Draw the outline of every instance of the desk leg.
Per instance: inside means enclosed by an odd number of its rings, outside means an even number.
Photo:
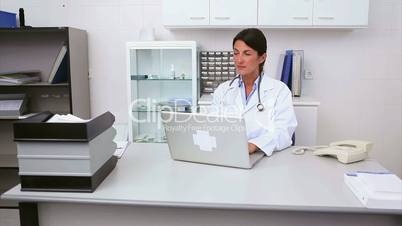
[[[38,213],[38,207],[37,203],[20,202],[19,205],[20,221],[20,225],[23,226],[39,226]]]

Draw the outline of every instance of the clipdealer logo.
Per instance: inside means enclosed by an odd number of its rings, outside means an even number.
[[[233,124],[229,126],[219,125],[188,125],[190,124],[184,125],[169,125],[165,124],[165,127],[166,131],[173,132],[180,132],[199,131],[222,132],[223,133],[231,131],[232,132],[240,132],[245,131],[245,128],[236,124]]]

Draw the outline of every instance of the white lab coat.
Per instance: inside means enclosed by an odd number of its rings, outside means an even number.
[[[297,122],[293,107],[291,92],[283,82],[273,79],[267,76],[261,76],[260,91],[257,88],[245,108],[243,104],[241,93],[242,89],[239,87],[238,78],[229,87],[230,81],[226,81],[218,86],[213,95],[213,101],[210,109],[210,113],[217,113],[227,115],[232,115],[243,116],[245,120],[248,142],[255,144],[259,148],[269,156],[275,151],[281,150],[291,145],[292,141],[291,139],[297,125]],[[257,110],[258,98],[258,91],[260,92],[261,102],[265,108],[261,112]]]

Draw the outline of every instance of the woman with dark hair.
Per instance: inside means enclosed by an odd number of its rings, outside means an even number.
[[[234,61],[238,75],[230,81],[222,83],[214,92],[212,109],[224,115],[240,115],[244,117],[246,125],[249,152],[250,154],[260,150],[269,156],[275,151],[284,149],[292,144],[292,136],[295,130],[297,123],[292,102],[292,96],[290,91],[286,85],[280,81],[271,78],[265,75],[263,71],[265,61],[267,58],[267,42],[265,36],[260,30],[253,28],[249,28],[241,31],[233,38],[233,47]]]

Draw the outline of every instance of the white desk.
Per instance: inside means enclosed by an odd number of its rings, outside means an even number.
[[[97,189],[94,193],[21,192],[18,185],[4,194],[2,198],[21,201],[38,202],[39,220],[41,226],[59,225],[114,225],[118,226],[139,225],[366,225],[402,225],[402,212],[395,210],[368,209],[362,206],[343,181],[343,173],[352,170],[379,170],[383,169],[379,164],[371,160],[348,165],[338,163],[335,159],[312,156],[310,152],[302,156],[292,155],[288,149],[263,159],[251,170],[231,168],[175,161],[171,161],[166,144],[132,144],[114,170]]]

